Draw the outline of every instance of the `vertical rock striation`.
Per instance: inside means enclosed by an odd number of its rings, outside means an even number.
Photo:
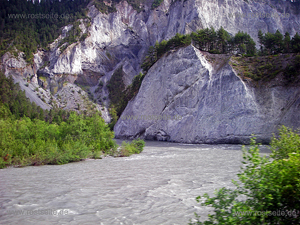
[[[164,39],[169,39],[177,33],[181,33],[185,34],[200,29],[213,26],[216,30],[222,26],[233,35],[239,31],[244,31],[248,33],[257,41],[257,33],[260,28],[264,32],[274,32],[278,29],[282,33],[288,31],[293,36],[300,28],[300,19],[299,12],[287,2],[266,0],[262,1],[226,0],[195,0],[179,1],[166,0],[156,9],[151,11],[149,3],[145,5],[145,10],[139,13],[132,8],[126,1],[122,1],[116,6],[117,12],[109,14],[101,14],[93,5],[89,7],[89,16],[91,19],[91,26],[88,28],[90,35],[84,42],[74,44],[68,47],[65,51],[61,53],[54,48],[52,51],[50,59],[49,73],[67,73],[76,74],[83,73],[83,70],[89,70],[103,74],[110,78],[111,72],[122,65],[125,76],[124,80],[131,81],[133,77],[140,72],[140,66],[144,56],[147,51],[149,46]]]
[[[44,77],[50,91],[54,94],[61,91],[63,82],[77,83],[89,88],[95,98],[99,99],[108,121],[107,107],[109,104],[107,84],[115,70],[122,66],[124,74],[123,80],[125,85],[129,85],[134,77],[141,71],[140,66],[150,45],[154,45],[156,41],[160,41],[171,38],[177,33],[185,34],[200,29],[213,26],[216,30],[222,26],[233,35],[240,30],[249,33],[257,42],[257,33],[260,28],[264,32],[274,32],[278,29],[282,33],[288,32],[293,35],[300,30],[300,21],[299,10],[289,2],[268,0],[165,0],[157,9],[151,10],[151,2],[145,2],[144,10],[138,13],[125,0],[116,5],[117,12],[109,14],[102,14],[90,3],[88,15],[92,20],[89,27],[81,20],[80,27],[83,33],[88,31],[89,35],[84,41],[72,44],[60,52],[59,41],[66,36],[72,27],[72,25],[67,26],[62,29],[62,34],[55,42],[50,45],[50,51],[39,51],[35,54],[32,72],[28,72],[31,66],[25,65],[23,61],[7,57],[2,58],[2,65],[6,70],[6,74],[14,73],[15,77],[27,77],[26,73],[34,74],[33,82],[37,84],[37,74]],[[238,82],[238,78],[234,78],[239,87],[234,87],[248,95],[247,101],[242,104],[254,104],[248,98],[255,98],[255,94],[249,94],[254,90],[249,90],[243,85]],[[208,84],[204,84],[206,78],[202,77],[203,89],[215,84],[218,89],[223,87],[211,81],[216,78],[211,77]],[[184,91],[185,87],[192,84],[193,78],[189,77],[186,85],[182,80],[178,81],[184,83],[175,91]],[[251,106],[248,114],[260,109],[257,105]],[[101,91],[96,93],[97,87],[101,82]],[[25,69],[15,69],[13,64],[18,66]],[[36,99],[36,103],[40,105],[45,104]],[[43,108],[53,107],[50,105],[43,105]],[[173,92],[168,91],[167,96],[171,96]],[[207,73],[214,77],[217,73]],[[183,110],[185,106],[181,106],[177,109]],[[224,73],[224,79],[230,79]],[[277,97],[273,91],[270,95]],[[202,130],[204,136],[209,134]],[[228,110],[224,106],[221,110]],[[259,119],[264,118],[261,113]],[[252,125],[245,125],[244,129]],[[201,110],[205,110],[205,104]],[[224,139],[230,139],[230,135]],[[184,141],[187,138],[181,137]],[[183,118],[188,121],[191,119]]]
[[[255,134],[259,141],[267,142],[281,124],[296,128],[300,128],[300,117],[299,113],[300,105],[300,89],[296,87],[285,87],[281,86],[256,88],[246,84],[235,72],[226,60],[218,66],[213,66],[200,51],[192,46],[180,49],[161,58],[148,72],[137,95],[127,106],[114,129],[117,138],[132,138],[140,136],[147,139],[191,143],[248,143],[252,133]]]

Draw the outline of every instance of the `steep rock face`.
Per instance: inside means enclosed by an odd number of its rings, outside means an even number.
[[[33,102],[34,102],[42,108],[45,109],[50,109],[51,107],[50,105],[40,99],[37,95],[34,90],[39,87],[38,82],[37,76],[36,74],[37,70],[35,65],[28,65],[23,58],[22,53],[19,53],[18,57],[16,57],[9,53],[5,53],[2,58],[2,61],[1,66],[4,71],[6,76],[12,76],[14,80],[15,83],[19,83],[21,89],[25,90],[25,93],[28,98]],[[41,88],[40,92],[46,96],[50,95],[49,94],[49,93]]]
[[[264,32],[274,32],[278,29],[282,33],[288,31],[291,35],[300,30],[300,16],[292,6],[287,2],[259,1],[229,0],[196,0],[178,1],[166,0],[156,9],[151,11],[149,6],[145,5],[145,11],[138,13],[124,0],[116,6],[117,12],[108,15],[100,13],[94,6],[89,6],[89,15],[92,19],[91,26],[88,28],[90,35],[83,43],[75,43],[67,48],[62,54],[54,48],[52,51],[50,59],[49,73],[65,73],[78,74],[83,72],[83,70],[89,70],[103,74],[110,78],[111,72],[122,65],[125,75],[124,80],[131,81],[133,77],[139,73],[141,62],[149,46],[158,41],[171,38],[177,33],[190,33],[193,31],[211,26],[217,29],[222,26],[233,35],[240,30],[249,33],[257,42],[257,33],[260,28]],[[107,79],[103,78],[104,83]]]
[[[300,127],[300,116],[298,112],[300,107],[300,89],[296,87],[285,88],[280,86],[269,88],[257,88],[247,85],[238,77],[229,64],[225,62],[222,66],[212,66],[201,52],[192,46],[188,46],[161,58],[148,72],[137,95],[127,106],[114,129],[117,138],[131,138],[139,136],[148,139],[190,143],[247,143],[252,134],[256,135],[259,141],[267,142],[281,124],[296,128]]]
[[[125,0],[116,5],[117,12],[109,14],[102,14],[92,4],[89,8],[89,16],[91,19],[91,27],[85,27],[82,23],[82,30],[88,30],[90,35],[83,42],[70,45],[67,49],[62,52],[53,43],[52,50],[48,53],[50,64],[41,71],[50,75],[55,74],[75,74],[80,76],[82,74],[86,77],[94,73],[102,74],[98,78],[99,82],[93,81],[91,90],[96,90],[98,84],[102,83],[104,87],[102,93],[93,93],[97,99],[103,99],[99,103],[105,106],[109,105],[108,91],[105,87],[107,83],[110,79],[114,71],[122,66],[124,74],[123,80],[126,86],[130,84],[134,76],[141,71],[140,66],[149,46],[154,45],[156,41],[172,38],[176,33],[181,33],[185,34],[200,29],[212,26],[217,29],[222,26],[233,35],[240,30],[248,32],[257,42],[257,33],[260,28],[264,32],[275,32],[277,29],[283,33],[287,31],[293,36],[296,31],[300,30],[300,16],[292,6],[287,2],[259,1],[229,0],[195,0],[179,1],[165,0],[156,10],[150,10],[151,4],[147,3],[144,7],[144,11],[138,13]],[[71,27],[65,27],[63,37]]]
[[[80,27],[83,33],[89,31],[89,36],[82,42],[73,43],[61,52],[59,47],[59,41],[66,36],[71,29],[72,25],[67,26],[62,29],[62,34],[55,42],[50,45],[50,51],[38,51],[34,58],[34,66],[22,65],[27,70],[15,69],[8,65],[12,65],[13,61],[2,60],[7,74],[12,73],[20,77],[27,77],[27,74],[34,74],[32,83],[38,84],[37,74],[46,77],[45,88],[53,94],[60,91],[65,80],[71,83],[78,83],[85,86],[91,86],[90,91],[102,106],[108,122],[109,117],[107,109],[109,104],[107,84],[115,70],[122,66],[124,74],[123,80],[126,86],[132,82],[133,77],[141,71],[140,66],[149,46],[158,41],[171,38],[177,33],[189,33],[196,30],[212,26],[216,29],[222,26],[233,35],[240,30],[248,32],[257,42],[257,32],[259,28],[264,32],[274,32],[278,29],[282,33],[288,31],[291,35],[300,30],[300,20],[299,11],[288,2],[265,0],[248,1],[242,0],[165,0],[156,10],[151,10],[151,1],[145,3],[144,10],[138,14],[125,0],[116,5],[117,12],[106,15],[101,13],[94,6],[90,4],[88,16],[92,19],[89,27],[81,20]],[[103,86],[100,92],[95,92],[99,83]],[[44,104],[39,100],[35,100],[38,105]],[[51,108],[51,105],[44,105],[43,108]],[[62,82],[61,75],[66,76]],[[36,99],[32,91],[32,99]],[[40,79],[38,83],[44,83]]]

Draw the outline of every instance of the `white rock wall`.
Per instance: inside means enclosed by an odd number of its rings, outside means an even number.
[[[259,141],[268,142],[273,133],[277,131],[278,127],[283,124],[295,128],[300,128],[300,88],[288,88],[279,86],[271,88],[253,88],[248,86],[238,77],[229,64],[227,64],[219,70],[215,71],[199,50],[192,46],[188,46],[166,56],[159,60],[149,71],[144,79],[138,94],[127,106],[114,129],[117,138],[131,138],[139,136],[149,139],[191,143],[247,143],[253,133]]]

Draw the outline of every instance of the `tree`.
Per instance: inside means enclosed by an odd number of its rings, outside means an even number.
[[[248,35],[246,47],[247,54],[250,56],[252,56],[256,54],[256,44],[252,38],[251,39],[250,35]]]
[[[219,52],[223,53],[223,54],[228,52],[228,43],[230,39],[230,36],[228,32],[224,30],[224,29],[221,25],[221,27],[218,31],[217,33],[218,45]]]
[[[283,35],[277,30],[274,35],[274,52],[275,54],[280,53],[283,51],[283,45],[284,47],[283,40]]]
[[[156,62],[157,58],[157,55],[155,47],[151,46],[150,46],[148,50],[148,52],[145,58],[141,67],[144,71],[148,71],[152,65]]]
[[[158,58],[159,58],[166,52],[167,42],[166,40],[162,40],[160,44],[158,44],[158,41],[155,45],[155,46]]]
[[[216,47],[217,41],[217,34],[212,26],[208,31],[209,46],[208,49],[210,51],[214,51]]]
[[[264,44],[268,54],[273,54],[274,52],[274,35],[271,33],[267,32],[264,36]]]
[[[207,27],[206,29],[202,29],[198,31],[197,32],[192,34],[193,39],[196,45],[200,50],[207,51],[209,50],[210,43],[209,34],[209,30]]]
[[[234,40],[233,42],[235,47],[234,50],[235,51],[238,53],[243,54],[254,55],[256,51],[255,44],[255,43],[252,38],[251,38],[249,34],[240,31],[234,36]]]
[[[295,52],[300,52],[300,37],[298,33],[298,31],[294,36],[291,42],[292,46],[292,51]]]
[[[202,196],[206,199],[201,205],[206,206],[212,206],[214,209],[214,214],[209,216],[209,220],[202,223],[197,215],[198,222],[189,224],[205,225],[212,224],[276,224],[300,224],[300,138],[298,134],[282,126],[279,138],[273,138],[271,145],[273,150],[272,159],[260,156],[259,147],[256,143],[254,137],[251,141],[251,147],[247,150],[243,148],[243,166],[240,173],[238,174],[239,182],[233,181],[236,189],[221,188],[215,192],[216,197],[209,197],[207,193]],[[199,202],[203,197],[199,196],[195,199]]]
[[[285,53],[289,53],[290,51],[291,40],[289,32],[286,32],[284,36],[283,44],[284,48],[284,51]]]

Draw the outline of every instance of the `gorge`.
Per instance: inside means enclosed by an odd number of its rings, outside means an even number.
[[[122,1],[115,4],[116,11],[109,13],[99,12],[93,3],[89,3],[87,16],[91,19],[81,19],[79,25],[82,35],[86,34],[86,39],[61,48],[60,41],[67,36],[73,25],[64,27],[59,38],[49,46],[49,50],[39,49],[34,56],[34,63],[30,65],[22,59],[22,52],[17,58],[8,52],[2,58],[2,66],[7,76],[12,75],[25,91],[29,98],[45,109],[56,107],[74,110],[100,110],[106,123],[111,121],[108,83],[115,71],[122,67],[122,81],[125,87],[131,84],[132,80],[141,70],[141,65],[149,47],[159,41],[170,39],[177,33],[187,34],[202,28],[211,27],[217,29],[223,26],[232,36],[239,31],[245,31],[258,43],[257,31],[260,29],[264,33],[278,30],[282,33],[288,32],[293,35],[300,30],[299,8],[291,3],[284,1],[270,1],[197,0],[177,1],[165,0],[155,9],[151,8],[152,2],[145,2],[140,5],[141,10],[136,10],[130,2]],[[142,114],[179,114],[183,119],[179,121],[127,121],[119,120],[114,129],[116,136],[122,138],[131,138],[140,136],[149,139],[191,143],[247,143],[251,134],[255,134],[262,142],[267,143],[280,124],[299,128],[299,91],[298,84],[287,86],[279,78],[272,83],[258,84],[249,80],[243,80],[227,58],[217,60],[220,64],[216,65],[204,57],[205,53],[197,50],[192,46],[167,54],[152,67],[146,76],[137,95],[128,105],[122,116]]]

